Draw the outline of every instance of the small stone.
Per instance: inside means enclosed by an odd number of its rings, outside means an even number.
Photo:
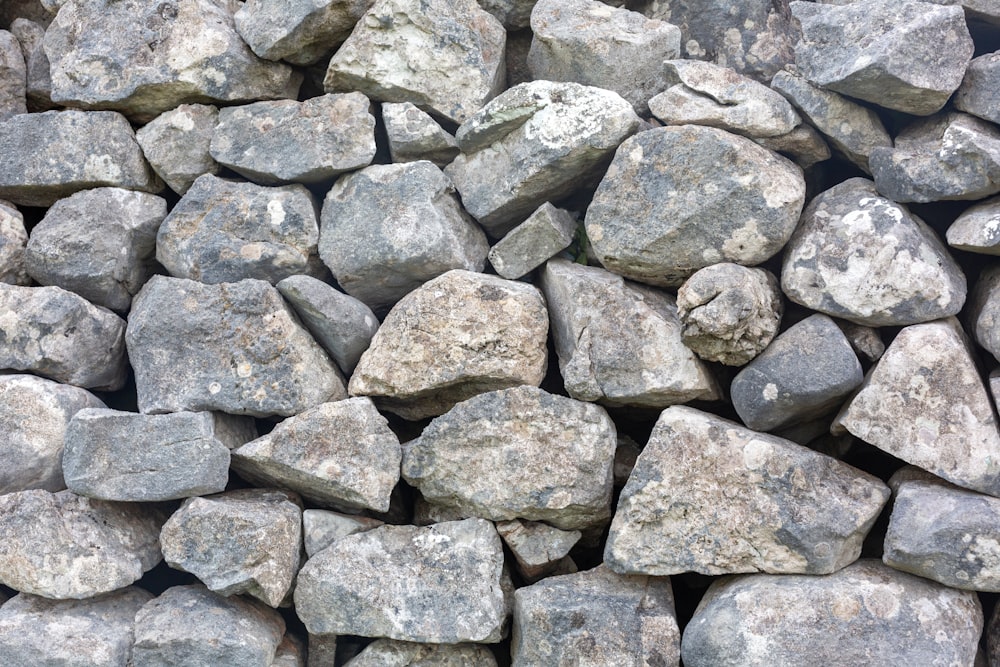
[[[876,362],[886,350],[878,329],[841,320],[836,323],[847,338],[856,354],[861,355],[870,362]]]
[[[26,84],[27,70],[24,56],[18,39],[10,32],[6,30],[0,30],[0,119],[19,114],[27,114],[26,97]]]
[[[50,64],[43,47],[44,35],[46,30],[44,26],[34,23],[34,27],[28,27],[24,26],[22,34],[25,39],[19,36],[21,43],[27,69],[26,90],[27,103],[30,109],[40,111],[53,110],[57,105],[51,100],[51,87]]]
[[[469,518],[469,515],[454,507],[433,503],[427,500],[418,492],[414,501],[413,516],[413,525],[426,526],[453,521],[458,521]]]
[[[270,667],[307,667],[307,649],[305,643],[297,637],[286,633],[282,639],[276,650],[274,659],[271,663]]]
[[[518,279],[544,263],[550,258],[570,246],[577,232],[578,223],[571,213],[546,202],[522,223],[510,231],[489,250],[488,259],[499,275],[509,279]]]
[[[624,487],[634,467],[642,448],[633,438],[619,433],[613,470],[614,480],[614,487],[617,489]]]
[[[335,664],[337,657],[337,635],[317,635],[308,633],[308,662],[307,667],[327,667]],[[341,651],[341,659],[349,653],[346,651]],[[356,644],[350,648],[355,648],[355,651],[359,650]]]
[[[529,27],[531,14],[537,0],[477,0],[480,6],[499,20],[508,31],[518,31]]]
[[[983,270],[978,279],[972,296],[968,314],[973,336],[978,343],[996,358],[1000,358],[1000,266],[992,266]]]
[[[55,8],[51,7],[54,0],[8,0],[0,10],[0,24],[5,26],[19,17],[29,17],[33,20],[41,22],[47,25],[55,15]]]
[[[210,155],[210,145],[219,114],[218,108],[212,105],[184,104],[161,114],[136,131],[136,139],[152,168],[172,190],[181,195],[185,194],[197,178],[204,174],[217,174],[222,167]]]
[[[471,644],[423,644],[385,639],[378,639],[367,647],[357,656],[345,663],[346,667],[497,667],[497,661],[493,654],[486,646]]]
[[[278,2],[266,0],[247,0],[233,16],[237,30],[257,56],[270,60],[284,60],[295,65],[308,65],[316,62],[346,39],[366,10],[373,4],[373,0],[285,0]]]
[[[804,170],[831,157],[831,151],[823,137],[810,125],[804,123],[799,125],[789,133],[772,137],[752,137],[753,141],[767,149],[779,153],[795,162]]]
[[[427,160],[443,169],[461,152],[453,136],[447,132],[428,114],[409,102],[401,103],[386,103],[382,105],[382,116],[386,131],[391,158],[394,163],[400,163]]]
[[[383,521],[361,516],[352,516],[326,510],[314,509],[307,509],[302,514],[304,546],[307,556],[311,558],[337,540],[352,534],[368,531],[383,525]]]
[[[946,235],[948,245],[959,250],[989,255],[1000,255],[1000,197],[994,197],[971,206],[961,213],[954,221],[948,229]]]
[[[16,285],[27,286],[31,284],[31,279],[24,266],[24,250],[29,239],[23,220],[23,216],[14,205],[0,199],[0,282]]]
[[[254,418],[248,416],[234,415],[218,412],[212,412],[214,436],[229,449],[232,450],[258,437],[258,432]]]
[[[36,49],[41,47],[43,36],[44,38],[45,25],[38,21],[19,16],[9,23],[9,31],[17,39],[22,52],[23,59],[27,62],[30,56]]]
[[[515,557],[518,571],[527,582],[532,583],[555,570],[563,559],[580,539],[582,535],[578,530],[562,530],[540,522],[517,520],[497,522],[496,527],[499,534]]]
[[[971,60],[967,68],[961,85],[955,94],[954,105],[957,109],[994,123],[1000,122],[1000,112],[997,107],[1000,102],[997,95],[997,87],[1000,83],[1000,51],[982,55]]]

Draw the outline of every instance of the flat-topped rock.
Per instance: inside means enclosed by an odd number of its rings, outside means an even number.
[[[144,125],[136,131],[136,139],[153,170],[173,191],[181,195],[185,194],[197,178],[204,174],[217,174],[222,167],[211,157],[210,148],[213,133],[218,120],[219,109],[213,105],[184,104],[161,114]]]

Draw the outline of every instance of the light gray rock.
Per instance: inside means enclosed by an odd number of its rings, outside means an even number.
[[[626,281],[619,276],[597,267],[589,267],[554,258],[546,264],[540,283],[546,299],[561,374],[568,394],[580,400],[597,401],[612,406],[630,405],[660,408],[697,399],[711,400],[719,396],[716,382],[708,369],[681,340],[681,325],[673,298],[666,293]]]
[[[307,667],[307,649],[305,643],[300,639],[294,635],[286,633],[282,639],[276,650],[274,659],[269,667]]]
[[[542,293],[534,286],[487,275],[455,270],[429,281],[402,299],[386,317],[350,379],[349,391],[352,396],[371,396],[378,406],[408,419],[418,419],[443,414],[458,402],[484,392],[525,384],[538,387],[546,373],[548,318]]]
[[[240,35],[258,56],[270,60],[283,60],[298,65],[307,65],[317,62],[347,38],[365,11],[373,4],[373,0],[285,0],[278,2],[263,0],[247,0],[234,15],[235,26]]]
[[[385,312],[402,297],[431,279],[453,269],[482,271],[489,248],[485,234],[463,210],[450,179],[430,161],[373,166],[339,179],[325,197],[321,217],[319,248],[320,257],[345,291],[379,313]]]
[[[964,78],[954,97],[954,105],[957,109],[994,123],[1000,122],[1000,112],[997,107],[1000,102],[997,95],[997,87],[1000,83],[1000,52],[994,52],[985,54],[973,59],[967,67]]]
[[[499,20],[508,31],[517,31],[529,27],[531,14],[537,0],[477,0],[480,6]]]
[[[974,204],[961,213],[948,228],[946,238],[948,245],[959,250],[990,255],[1000,255],[1000,197],[996,197]]]
[[[722,261],[754,266],[772,257],[785,245],[794,230],[805,199],[805,183],[800,167],[743,137],[710,127],[686,125],[658,128],[641,133],[623,142],[596,192],[585,218],[586,232],[598,260],[608,269],[631,279],[663,286],[677,286],[699,269]]]
[[[12,204],[0,199],[0,282],[16,285],[27,286],[31,284],[31,278],[24,267],[24,250],[28,241],[28,235],[21,212]]]
[[[10,32],[6,30],[0,30],[0,119],[19,114],[27,113],[26,98],[26,85],[27,69],[24,56],[18,39]]]
[[[343,379],[335,365],[302,326],[276,290],[265,282],[251,280],[219,285],[206,285],[192,281],[154,276],[135,299],[125,339],[135,374],[139,409],[145,413],[215,410],[256,416],[291,415],[324,402],[345,398]]]
[[[541,265],[547,260],[571,245],[577,232],[578,223],[571,213],[546,202],[522,223],[510,231],[489,250],[488,259],[498,274],[505,278],[512,279],[520,278]]]
[[[22,592],[54,599],[82,599],[117,590],[131,584],[162,560],[158,538],[163,518],[158,510],[133,504],[92,500],[64,490],[54,494],[40,489],[0,495],[0,533],[6,537],[0,543],[0,583]]]
[[[578,84],[532,81],[507,90],[462,124],[456,136],[463,153],[445,170],[462,196],[463,204],[492,237],[500,238],[546,201],[556,201],[569,195],[587,180],[598,176],[609,158],[622,141],[640,129],[641,121],[627,101],[610,91]]]
[[[915,115],[930,115],[940,110],[960,84],[973,53],[973,44],[961,8],[911,0],[873,0],[864,3],[840,6],[798,1],[789,3],[793,16],[801,23],[802,39],[795,45],[795,62],[806,78],[817,86],[891,109]]]
[[[753,137],[754,141],[765,148],[779,153],[793,161],[803,169],[807,169],[817,163],[825,161],[831,157],[831,151],[823,137],[810,125],[804,123],[799,125],[789,133],[772,137]]]
[[[562,530],[541,522],[514,520],[497,522],[496,527],[497,531],[515,558],[518,571],[527,582],[532,583],[554,571],[576,543],[580,540],[582,533],[578,530]]]
[[[958,313],[966,301],[966,281],[961,269],[933,230],[904,207],[880,195],[871,181],[861,178],[852,178],[816,196],[803,213],[800,224],[786,247],[781,274],[782,290],[790,300],[813,310],[868,326],[898,326],[928,321]]]
[[[34,50],[41,47],[43,36],[44,38],[45,25],[35,20],[30,19],[23,16],[19,16],[9,23],[9,30],[17,40],[21,49],[23,58],[26,62]]]
[[[79,192],[56,202],[33,229],[24,252],[24,264],[27,271],[38,284],[56,286],[77,293],[94,304],[120,312],[128,311],[133,297],[153,273],[157,232],[167,212],[167,201],[156,195],[118,188],[96,188]]]
[[[830,576],[776,576],[763,574],[721,579],[712,584],[686,628],[680,648],[685,667],[815,664],[836,666],[859,665],[972,665],[982,626],[983,610],[974,593],[956,590],[894,570],[874,560],[862,560]]]
[[[344,663],[346,667],[497,667],[497,661],[493,654],[486,646],[473,644],[424,644],[398,641],[389,639],[379,639],[366,647],[359,655]]]
[[[448,165],[460,152],[457,142],[453,136],[447,132],[428,114],[409,102],[387,103],[382,105],[382,116],[386,131],[390,154],[393,162],[398,163],[427,160],[442,168]]]
[[[184,195],[197,178],[204,174],[217,174],[222,167],[210,155],[210,145],[219,114],[218,108],[212,105],[184,104],[161,114],[136,131],[136,139],[153,170],[175,192]]]
[[[689,572],[715,575],[748,572],[826,574],[837,571],[858,559],[864,539],[889,497],[889,489],[878,479],[837,460],[778,437],[752,431],[733,422],[691,408],[675,406],[663,411],[622,493],[605,549],[604,562],[614,571],[658,576]]]
[[[308,634],[308,660],[307,667],[325,667],[335,664],[337,656],[337,635],[322,635]],[[341,656],[348,653],[344,651]]]
[[[383,521],[361,516],[352,516],[326,510],[314,509],[305,509],[302,514],[304,546],[307,556],[311,558],[337,540],[352,534],[363,532],[383,525]]]
[[[984,269],[977,280],[968,311],[968,318],[973,338],[995,358],[1000,358],[1000,293],[1000,266],[991,266]]]
[[[342,538],[306,562],[300,571],[294,596],[296,612],[311,634],[345,634],[432,643],[496,643],[503,637],[512,602],[512,587],[504,567],[501,541],[491,523],[480,518],[425,526],[386,526]]]
[[[617,440],[614,424],[601,407],[555,395],[529,385],[480,394],[454,406],[450,411],[432,421],[418,438],[406,444],[402,461],[402,477],[432,503],[457,510],[464,515],[499,520],[519,518],[546,522],[565,531],[601,525],[610,517],[613,460]]]

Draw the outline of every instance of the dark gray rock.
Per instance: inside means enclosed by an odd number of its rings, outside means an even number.
[[[1000,197],[996,197],[974,204],[961,213],[948,228],[946,235],[948,245],[959,250],[990,255],[1000,255]]]
[[[447,132],[428,114],[409,102],[387,103],[382,105],[382,116],[386,131],[392,162],[399,163],[427,160],[442,168],[448,165],[460,152],[457,142],[453,136]]]
[[[825,140],[811,125],[803,123],[799,125],[790,132],[786,134],[773,137],[753,137],[754,141],[763,147],[778,153],[792,160],[803,169],[807,169],[817,163],[825,161],[831,157],[831,151]]]
[[[0,282],[16,285],[26,286],[31,284],[31,278],[24,267],[24,250],[28,241],[28,235],[24,223],[23,216],[13,204],[0,199]]]
[[[972,335],[976,341],[980,345],[996,358],[1000,358],[1000,299],[1000,266],[990,266],[982,271],[977,281],[970,303],[968,315]]]
[[[18,39],[10,32],[6,30],[0,30],[0,119],[19,114],[27,113],[26,98],[26,84],[27,70],[24,56]]]
[[[53,0],[8,0],[0,10],[0,25],[5,26],[19,17],[28,17],[35,21],[42,22],[47,25],[54,17],[55,9]]]
[[[32,22],[32,27],[22,24],[19,38],[21,42],[27,69],[26,92],[27,102],[30,107],[39,111],[52,110],[57,106],[51,101],[51,81],[49,61],[45,53],[43,46],[45,27],[40,24]],[[12,31],[16,28],[12,25]]]
[[[849,341],[856,354],[861,355],[870,362],[876,362],[886,350],[878,329],[845,321],[839,320],[837,324]]]
[[[253,417],[228,414],[221,412],[212,412],[214,434],[216,438],[231,450],[257,438],[259,434]]]
[[[478,0],[479,5],[499,20],[508,31],[522,30],[529,27],[531,13],[537,0]]]
[[[184,104],[161,114],[136,131],[136,139],[152,168],[172,190],[181,195],[185,194],[197,178],[204,174],[217,174],[222,167],[210,155],[210,145],[219,114],[217,107],[210,105]]]
[[[488,256],[490,262],[500,276],[510,279],[518,279],[544,263],[550,258],[570,246],[577,232],[578,223],[571,213],[546,202],[522,223],[510,231],[490,249]]]
[[[270,2],[266,0],[247,0],[234,14],[235,26],[240,35],[258,56],[270,60],[283,60],[298,65],[308,65],[318,61],[347,38],[365,11],[373,4],[373,0],[284,0],[280,2]]]
[[[1000,115],[997,88],[1000,84],[1000,52],[994,52],[985,54],[973,59],[967,67],[964,78],[954,97],[954,105],[957,109],[995,123],[1000,122]]]
[[[305,509],[302,514],[304,547],[306,555],[311,558],[337,540],[353,534],[367,531],[383,525],[382,521],[362,516],[346,515],[331,511],[318,509]]]
[[[555,571],[569,552],[582,536],[580,530],[562,530],[541,522],[515,520],[496,522],[496,529],[516,560],[517,571],[528,583],[532,583]]]
[[[424,644],[386,639],[378,639],[345,664],[346,667],[497,667],[497,660],[487,646],[472,644]]]

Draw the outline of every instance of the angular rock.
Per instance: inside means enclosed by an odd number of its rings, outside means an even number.
[[[490,248],[488,259],[498,274],[505,278],[512,279],[520,278],[544,263],[548,259],[570,246],[577,232],[578,223],[572,214],[565,210],[557,208],[546,202],[533,213],[529,218],[506,234],[500,241]]]
[[[544,523],[519,520],[497,522],[496,527],[498,532],[515,557],[518,571],[529,583],[536,581],[557,568],[562,560],[583,535],[577,530],[567,531],[552,527]]]
[[[748,572],[829,574],[857,560],[864,539],[889,496],[889,489],[878,479],[837,460],[775,436],[755,432],[727,420],[691,408],[675,406],[663,411],[622,493],[607,542],[603,561],[614,571],[658,576],[689,572],[715,575]]]
[[[217,286],[155,275],[135,299],[125,338],[135,375],[139,410],[145,413],[213,410],[257,416],[292,415],[323,402],[345,398],[344,382],[334,364],[302,326],[276,290],[265,282],[251,280]]]
[[[627,278],[656,285],[677,286],[699,269],[722,261],[752,266],[768,260],[785,245],[795,228],[805,200],[805,185],[801,168],[745,138],[715,128],[687,125],[652,129],[627,140],[619,148],[588,209],[585,221],[587,236],[599,261],[608,269]]]
[[[270,2],[266,0],[247,0],[234,15],[235,27],[240,34],[257,56],[270,60],[283,60],[298,65],[308,65],[321,60],[323,56],[344,41],[367,9],[373,4],[373,0],[286,0],[282,2]]]
[[[878,329],[840,320],[837,324],[849,341],[856,354],[863,356],[870,362],[875,362],[881,357],[885,350],[885,346],[882,340]]]
[[[810,125],[804,123],[799,125],[790,132],[786,134],[773,137],[753,137],[754,141],[765,148],[779,153],[795,162],[803,169],[807,169],[815,164],[831,158],[831,151],[823,137]]]
[[[564,385],[569,395],[580,400],[598,401],[611,406],[631,405],[660,408],[697,399],[718,398],[718,387],[708,368],[681,341],[681,325],[674,300],[668,294],[626,281],[619,276],[596,267],[586,267],[561,259],[553,259],[546,264],[540,283],[548,305],[554,341]]]
[[[8,0],[0,10],[0,25],[6,25],[20,17],[29,17],[33,20],[48,24],[54,16],[56,10],[51,6],[54,0]]]
[[[26,92],[27,102],[32,110],[44,111],[54,109],[57,105],[51,101],[51,87],[50,64],[43,47],[44,35],[46,30],[44,26],[32,22],[34,27],[22,26],[23,33],[20,37],[27,69]],[[12,30],[16,27],[12,25]]]
[[[522,30],[529,27],[531,14],[537,0],[477,0],[480,6],[499,20],[508,31]]]
[[[10,116],[27,113],[26,100],[26,82],[27,72],[25,60],[19,41],[12,33],[5,30],[0,30],[0,120]]]
[[[219,114],[218,108],[212,105],[184,104],[161,114],[136,131],[136,139],[153,170],[172,190],[181,195],[185,194],[197,178],[204,174],[217,174],[222,167],[210,155],[210,145]]]
[[[997,87],[1000,83],[1000,52],[992,52],[972,59],[967,68],[961,85],[956,92],[954,98],[954,105],[957,109],[994,123],[1000,122],[1000,114]]]
[[[523,384],[538,386],[546,374],[548,318],[542,293],[534,286],[456,269],[429,281],[402,299],[385,318],[370,347],[363,355],[350,381],[349,389],[351,396],[371,396],[378,406],[408,419],[418,419],[443,414],[458,402],[484,392]]]
[[[463,204],[492,237],[500,238],[546,201],[556,201],[569,195],[588,179],[598,176],[609,158],[622,141],[639,130],[642,122],[626,101],[614,92],[578,84],[534,81],[510,88],[462,124],[456,136],[463,153],[445,169],[462,196]]]
[[[423,644],[385,639],[379,639],[366,647],[359,655],[346,662],[344,667],[408,667],[412,666],[431,667],[497,667],[497,662],[492,652],[485,646],[473,644]]]
[[[24,266],[24,250],[28,241],[28,234],[25,228],[22,214],[11,203],[0,200],[0,282],[16,285],[27,286],[31,284],[31,279]]]
[[[971,332],[976,342],[996,358],[1000,358],[1000,294],[1000,266],[992,266],[983,270],[978,279],[972,296],[968,315],[971,326]]]
[[[306,562],[299,574],[294,596],[296,612],[311,634],[345,634],[432,643],[498,643],[504,634],[511,606],[512,588],[504,567],[501,541],[491,523],[480,518],[425,526],[387,526],[342,538]]]
[[[959,250],[990,255],[1000,255],[1000,197],[994,197],[971,206],[960,214],[948,228],[946,235],[948,245]]]
[[[442,168],[448,165],[460,152],[457,142],[453,136],[447,132],[428,114],[409,102],[387,103],[382,105],[382,116],[386,131],[392,162],[399,163],[427,160]]]
[[[304,548],[308,557],[312,557],[337,540],[353,534],[367,531],[382,525],[382,521],[361,516],[350,516],[326,510],[312,509],[303,510],[303,525]]]
[[[782,290],[790,300],[813,310],[868,326],[900,326],[933,320],[958,313],[965,302],[966,286],[962,271],[933,230],[904,207],[880,195],[871,181],[861,178],[852,178],[816,196],[803,213],[800,224],[786,247],[781,274]]]
[[[295,635],[285,634],[276,650],[274,659],[269,667],[307,667],[307,649],[305,643]]]
[[[407,164],[375,165],[341,178],[328,193],[323,204],[319,245],[320,256],[344,290],[377,312],[384,312],[404,296],[429,280],[453,269],[482,271],[489,247],[484,233],[463,210],[451,181],[431,162],[421,161]]]

